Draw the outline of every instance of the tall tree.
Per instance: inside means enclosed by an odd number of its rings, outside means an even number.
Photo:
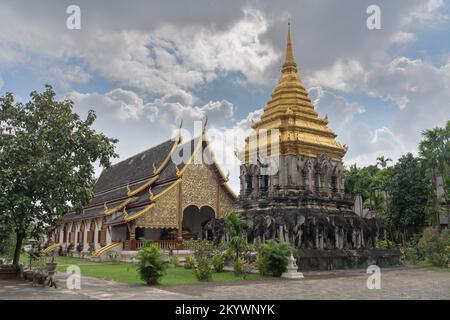
[[[226,230],[230,238],[230,243],[229,241],[230,246],[235,253],[235,262],[239,258],[239,254],[247,247],[247,240],[245,234],[244,236],[244,232],[248,227],[248,223],[242,217],[242,216],[236,213],[231,213],[225,217],[226,226]]]
[[[388,189],[390,197],[390,207],[387,215],[388,223],[396,229],[400,231],[406,236],[410,235],[407,231],[415,232],[419,231],[425,224],[427,220],[427,215],[429,211],[429,198],[431,190],[431,182],[420,159],[416,158],[410,153],[401,157],[393,168],[392,175],[389,179],[388,185]]]
[[[392,159],[390,158],[385,158],[384,156],[381,156],[377,157],[377,167],[378,165],[382,167],[382,168],[386,168],[388,164],[388,162],[392,162]]]
[[[431,177],[433,185],[433,189],[437,192],[437,184],[438,176],[442,177],[442,183],[443,193],[441,196],[447,207],[447,215],[450,220],[450,121],[448,121],[445,127],[438,127],[424,131],[422,134],[423,138],[419,145],[419,153],[422,158]],[[440,207],[439,205],[440,199],[433,199],[437,205],[435,205],[435,212],[438,217]],[[439,221],[439,217],[435,220]]]
[[[2,219],[17,234],[14,253],[14,264],[18,264],[23,240],[30,236],[38,236],[45,228],[54,223],[72,207],[78,210],[90,200],[94,183],[94,164],[97,160],[103,167],[110,166],[110,158],[117,156],[114,151],[114,144],[118,141],[95,131],[92,126],[96,118],[95,113],[91,110],[84,121],[73,111],[73,102],[69,100],[59,101],[55,100],[55,93],[50,85],[46,85],[43,93],[34,91],[30,94],[31,100],[25,104],[15,101],[13,94],[7,93],[0,98],[0,186],[0,207]]]

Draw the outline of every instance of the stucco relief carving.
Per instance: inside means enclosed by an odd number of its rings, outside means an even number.
[[[220,210],[217,210],[217,186],[218,180],[216,175],[210,168],[205,165],[197,164],[191,164],[183,175],[183,180],[182,184],[183,192],[183,203],[182,207],[184,208],[190,205],[196,205],[199,209],[203,206],[207,205],[213,208],[215,212],[219,211],[221,216],[229,212],[232,207],[232,201],[229,196],[221,186],[219,189],[219,196]]]
[[[136,225],[139,227],[171,228],[178,228],[177,210],[178,188],[179,187],[175,186],[173,188],[156,201],[156,205],[151,211],[140,217],[136,221]]]
[[[199,208],[205,205],[208,205],[215,209],[216,207],[216,196],[217,182],[212,171],[207,168],[203,165],[197,164],[191,164],[184,174],[183,177],[182,187],[183,191],[183,209],[189,205],[195,205]]]

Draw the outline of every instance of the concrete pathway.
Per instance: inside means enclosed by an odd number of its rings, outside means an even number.
[[[450,300],[450,271],[428,268],[394,268],[381,270],[381,290],[367,290],[366,282],[369,275],[363,270],[324,272],[305,272],[305,278],[301,280],[285,280],[277,279],[261,281],[250,281],[222,284],[211,283],[181,286],[161,286],[153,287],[122,284],[90,277],[82,277],[81,290],[70,290],[64,288],[66,274],[58,275],[59,289],[34,286],[29,282],[22,281],[0,280],[0,299],[117,299],[121,300],[130,299],[147,299],[151,300],[162,299],[206,299],[210,300],[219,299],[236,299],[240,300],[263,299],[443,299]]]

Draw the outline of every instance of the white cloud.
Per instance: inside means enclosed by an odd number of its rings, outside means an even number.
[[[360,62],[355,60],[339,60],[330,68],[322,69],[307,77],[307,83],[311,86],[323,86],[346,92],[349,92],[355,89],[358,83],[364,79],[365,73],[364,69]]]
[[[72,100],[79,109],[92,109],[101,114],[112,114],[115,119],[124,120],[132,119],[136,120],[140,118],[144,109],[143,100],[134,92],[117,88],[103,95],[98,93],[81,93],[74,91],[67,94],[66,97]]]
[[[361,114],[365,112],[364,106],[357,102],[349,102],[344,98],[320,87],[314,87],[309,89],[309,94],[320,116],[328,115],[329,125],[332,129],[336,129],[340,130],[345,129],[353,119],[355,115]]]
[[[413,33],[409,32],[400,31],[398,32],[393,34],[391,38],[391,42],[393,43],[400,44],[406,44],[414,42],[417,40],[417,36]]]
[[[237,193],[238,193],[240,189],[239,179],[240,169],[240,161],[235,155],[235,151],[240,150],[244,147],[245,139],[252,131],[251,126],[253,121],[258,121],[263,113],[263,109],[258,109],[252,112],[251,112],[244,118],[238,121],[233,126],[221,126],[213,125],[209,126],[207,132],[216,161],[225,173],[230,172],[229,186]]]
[[[196,106],[185,102],[192,101],[192,98],[182,101],[177,100],[177,95],[168,94],[160,98],[146,104],[146,117],[152,122],[157,122],[171,126],[178,125],[183,120],[186,126],[196,120],[201,121],[208,115],[208,121],[215,123],[221,123],[232,118],[234,112],[234,108],[233,104],[225,100],[217,101],[211,101],[201,106]]]
[[[330,113],[330,124],[341,132],[340,141],[350,146],[349,159],[367,164],[371,161],[375,161],[377,152],[395,159],[407,151],[415,151],[421,138],[421,132],[425,129],[444,125],[449,118],[450,112],[450,62],[441,66],[435,66],[431,62],[420,59],[410,59],[406,57],[397,57],[392,60],[381,61],[366,72],[364,77],[340,77],[345,84],[334,81],[327,81],[326,86],[338,91],[344,88],[352,88],[352,93],[363,94],[380,99],[380,111],[371,110],[374,112],[385,113],[384,119],[390,123],[384,127],[370,130],[368,125],[355,123],[351,118],[363,111],[362,106],[349,103],[337,94],[324,94],[319,92],[318,109]],[[386,113],[388,109],[382,108],[383,100],[393,101],[398,107],[397,111],[391,109],[391,114]],[[342,126],[341,121],[347,124]]]
[[[360,123],[351,127],[351,130],[346,138],[350,147],[344,161],[347,166],[357,163],[360,166],[366,166],[375,163],[376,158],[383,155],[392,159],[395,161],[408,151],[400,139],[387,127],[383,127],[373,130],[371,130],[365,123]]]
[[[443,8],[445,4],[443,0],[427,0],[425,1],[421,1],[417,6],[413,7],[413,9],[409,14],[404,16],[401,20],[402,25],[425,24],[429,25],[432,24],[436,24],[448,19],[449,17],[443,13]]]
[[[93,108],[100,113],[112,113],[116,119],[123,120],[145,120],[159,125],[164,128],[173,128],[177,127],[182,119],[187,125],[196,120],[204,120],[207,115],[210,123],[219,124],[231,119],[234,113],[234,108],[233,104],[225,100],[219,101],[212,101],[200,106],[193,105],[194,98],[188,93],[178,90],[171,94],[167,94],[162,97],[146,103],[135,91],[118,88],[104,94],[94,93],[81,93],[74,91],[67,94],[66,97],[74,101],[76,106],[86,108]]]
[[[76,66],[58,67],[53,67],[49,69],[49,73],[62,87],[66,89],[70,88],[70,84],[74,83],[81,84],[87,83],[91,77],[89,73],[88,73],[79,66],[75,65]]]
[[[132,29],[103,29],[100,25],[91,27],[88,32],[49,32],[48,22],[39,21],[31,28],[22,22],[21,12],[6,7],[0,11],[0,28],[11,32],[0,34],[0,58],[0,64],[10,61],[27,63],[40,68],[40,73],[47,74],[56,79],[66,89],[70,83],[80,83],[88,81],[90,72],[98,73],[109,81],[146,93],[164,94],[178,90],[186,90],[197,89],[230,72],[236,72],[242,75],[245,82],[255,84],[264,80],[263,73],[278,57],[270,45],[262,43],[260,38],[268,30],[268,23],[263,13],[257,10],[242,9],[242,17],[226,28],[216,29],[210,26],[190,25],[181,27],[169,21],[150,30]],[[90,70],[73,67],[62,68],[54,67],[48,68],[49,64],[56,62],[64,63],[72,58],[76,59]],[[37,58],[31,60],[32,55]]]

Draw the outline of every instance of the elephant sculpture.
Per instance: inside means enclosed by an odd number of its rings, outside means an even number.
[[[215,244],[219,243],[223,240],[225,233],[225,223],[224,219],[219,219],[213,218],[207,222],[203,227],[203,233],[206,239],[210,239],[212,236],[212,240]]]

